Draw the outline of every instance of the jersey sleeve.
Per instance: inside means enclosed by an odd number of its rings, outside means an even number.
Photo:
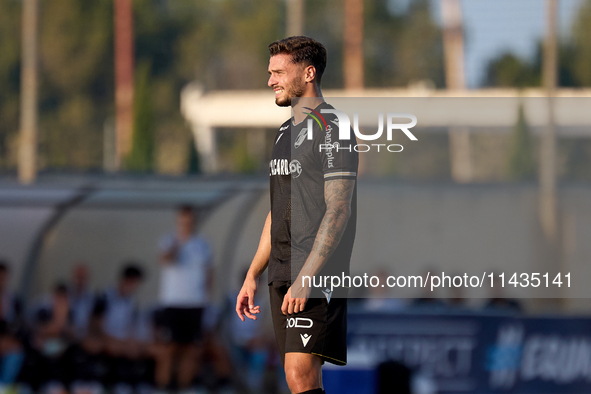
[[[316,126],[321,129],[319,133],[315,133],[316,139],[315,148],[315,152],[322,165],[323,176],[325,181],[336,179],[356,179],[358,168],[358,153],[355,149],[356,140],[352,132],[352,140],[343,140],[339,139],[338,117],[330,114],[324,116],[325,123]]]

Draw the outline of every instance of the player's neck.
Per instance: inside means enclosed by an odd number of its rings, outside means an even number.
[[[298,124],[305,119],[309,111],[305,107],[311,108],[315,108],[319,105],[324,102],[324,101],[320,87],[315,85],[311,85],[309,89],[306,89],[306,92],[296,100],[292,99],[292,112],[294,116],[294,124]]]

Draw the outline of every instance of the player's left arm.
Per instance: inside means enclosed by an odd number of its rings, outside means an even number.
[[[325,181],[324,186],[324,195],[326,206],[326,211],[320,225],[311,251],[296,280],[286,294],[282,307],[282,313],[287,314],[296,313],[303,311],[311,289],[303,285],[302,277],[312,277],[319,273],[337,247],[345,230],[351,214],[351,205],[355,184],[355,179],[334,179]]]

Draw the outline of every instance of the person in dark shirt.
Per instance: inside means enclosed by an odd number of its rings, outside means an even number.
[[[9,290],[10,270],[8,262],[4,260],[0,260],[0,320],[5,321],[10,327],[20,325],[22,316],[22,304],[17,296]]]
[[[72,378],[72,365],[69,351],[71,346],[70,329],[72,315],[69,302],[67,285],[58,282],[53,288],[52,294],[44,297],[42,302],[32,310],[30,337],[25,347],[26,354],[22,369],[18,380],[24,383],[35,391],[42,390],[48,390],[56,392],[66,392]]]
[[[264,226],[258,249],[237,299],[236,312],[240,318],[255,319],[261,308],[254,303],[258,279],[268,266],[271,312],[277,342],[288,385],[293,393],[322,393],[321,366],[325,361],[340,365],[346,365],[346,288],[336,289],[334,294],[328,289],[315,289],[302,278],[329,275],[348,275],[356,225],[356,184],[358,156],[348,140],[339,140],[338,120],[333,107],[324,101],[320,86],[321,80],[326,64],[326,50],[323,45],[308,37],[299,36],[277,41],[269,45],[270,55],[268,84],[275,92],[275,103],[280,106],[292,106],[293,117],[284,123],[278,130],[269,164],[271,208]]]

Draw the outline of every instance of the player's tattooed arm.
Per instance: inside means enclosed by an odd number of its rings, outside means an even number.
[[[305,263],[298,276],[286,295],[282,307],[282,313],[287,314],[296,313],[303,311],[311,289],[304,284],[303,278],[316,276],[336,249],[344,233],[351,214],[351,204],[356,180],[346,179],[336,179],[324,182],[324,194],[326,206],[326,211],[320,225],[311,251]]]
[[[326,206],[326,211],[320,225],[309,257],[302,270],[301,275],[316,275],[326,263],[338,245],[345,230],[349,219],[351,215],[351,205],[355,184],[355,180],[349,179],[337,179],[324,182],[324,194]]]
[[[355,180],[345,179],[337,179],[324,182],[324,189],[325,201],[327,209],[318,231],[313,248],[319,255],[325,259],[329,258],[337,247],[344,232],[348,221],[351,215],[351,203],[355,182]]]

